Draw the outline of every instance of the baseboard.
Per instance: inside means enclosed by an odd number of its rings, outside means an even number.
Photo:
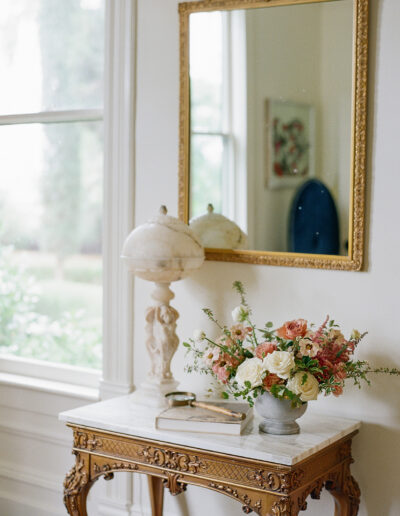
[[[142,506],[138,504],[133,504],[130,511],[128,516],[152,516],[152,512],[150,507],[143,508]],[[181,516],[181,514],[174,513],[170,511],[167,512],[164,508],[163,515],[164,516]]]
[[[110,501],[105,500],[101,499],[98,505],[98,513],[97,511],[98,516],[131,516],[130,503],[129,505],[123,504],[119,504],[116,500]]]

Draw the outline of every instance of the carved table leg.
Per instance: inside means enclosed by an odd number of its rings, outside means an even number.
[[[357,482],[351,474],[350,469],[350,463],[348,463],[343,466],[343,473],[341,485],[331,484],[327,483],[326,487],[335,500],[335,516],[357,516],[360,502],[360,490]]]
[[[162,516],[163,512],[164,487],[163,483],[163,479],[155,476],[148,475],[148,481],[150,498],[152,511],[152,516]]]
[[[273,504],[271,508],[271,512],[268,512],[267,516],[297,516],[299,513],[299,509],[297,506],[289,496],[281,498]]]
[[[89,455],[76,452],[73,453],[76,455],[76,463],[66,477],[64,483],[64,503],[70,516],[87,516],[86,501],[89,490],[93,482],[90,481],[89,464]]]

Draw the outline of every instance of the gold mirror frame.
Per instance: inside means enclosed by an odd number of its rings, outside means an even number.
[[[353,74],[352,123],[350,200],[349,251],[348,256],[341,256],[246,250],[206,249],[206,259],[210,260],[297,267],[343,270],[361,270],[363,265],[365,212],[366,141],[367,121],[367,83],[368,61],[368,10],[369,0],[353,0],[354,10],[353,41]],[[217,10],[229,10],[327,2],[333,0],[204,0],[179,4],[180,26],[180,133],[179,156],[179,216],[185,223],[189,222],[189,179],[190,157],[190,96],[189,73],[189,15],[193,13]]]

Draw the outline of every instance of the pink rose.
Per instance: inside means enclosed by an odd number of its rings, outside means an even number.
[[[277,330],[278,337],[284,338],[289,340],[293,340],[297,337],[304,337],[307,331],[307,321],[303,319],[298,319],[294,320],[285,322],[283,326]]]
[[[277,344],[273,342],[271,342],[265,341],[257,346],[255,350],[255,354],[257,358],[262,359],[268,354],[271,353],[277,349]]]
[[[218,364],[215,364],[212,368],[213,372],[217,375],[218,380],[225,384],[227,383],[230,374],[227,370],[226,367],[222,367]]]

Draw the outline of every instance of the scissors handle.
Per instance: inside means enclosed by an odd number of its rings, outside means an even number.
[[[243,420],[246,418],[246,414],[239,412],[234,411],[218,406],[206,403],[196,401],[192,401],[191,406],[202,408],[219,413],[234,417]]]

